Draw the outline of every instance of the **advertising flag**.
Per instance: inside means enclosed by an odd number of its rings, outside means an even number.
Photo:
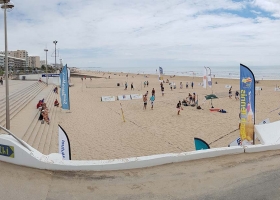
[[[206,88],[207,86],[206,82],[207,80],[207,69],[208,68],[204,67],[203,74],[203,88]]]
[[[60,92],[61,101],[62,109],[70,110],[70,106],[69,93],[69,87],[68,72],[67,65],[65,65],[62,70],[60,74],[61,89]]]
[[[59,125],[58,124],[59,128],[59,138],[58,136],[59,142],[59,153],[62,155],[63,159],[64,160],[71,160],[71,156],[70,141],[67,134],[66,133],[63,128]]]
[[[255,78],[253,73],[249,68],[244,65],[240,64],[240,119],[241,117],[240,126],[240,136],[243,145],[250,144],[254,144],[254,135],[255,113]]]
[[[163,68],[161,67],[159,67],[159,80],[162,81],[163,79],[162,74],[163,76]]]
[[[203,140],[199,138],[194,138],[195,148],[197,150],[210,149],[210,146]]]
[[[212,87],[211,73],[211,69],[208,67],[207,68],[207,76],[208,86],[211,87]]]

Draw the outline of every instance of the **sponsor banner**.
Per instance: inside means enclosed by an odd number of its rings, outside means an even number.
[[[225,88],[231,88],[233,86],[229,85],[225,85]]]
[[[206,81],[207,83],[207,69],[208,68],[204,67],[203,72],[203,88],[206,88],[207,86]]]
[[[211,87],[212,87],[212,83],[211,74],[211,70],[208,66],[207,69],[207,78],[208,86]]]
[[[101,101],[105,101],[106,102],[111,101],[115,101],[115,96],[102,96],[101,99]]]
[[[161,67],[159,67],[159,80],[162,81],[163,79],[163,75],[162,77],[163,73],[163,68]]]
[[[12,158],[14,158],[14,148],[13,146],[9,146],[1,144],[0,145],[0,156],[4,156]]]
[[[60,77],[60,74],[48,74],[48,77]],[[42,74],[42,77],[47,77],[46,74]]]
[[[65,65],[62,70],[60,76],[60,80],[61,84],[60,86],[61,88],[60,93],[62,109],[70,110],[69,92],[69,88],[68,73],[67,65]]]
[[[229,144],[228,147],[237,146],[242,146],[242,142],[240,137],[238,137],[238,138]]]
[[[203,140],[199,138],[194,138],[194,141],[196,150],[210,149],[210,146]]]
[[[243,145],[249,144],[253,144],[254,142],[254,135],[255,113],[255,79],[254,75],[251,70],[247,67],[241,64],[240,65],[240,112],[241,116],[240,125],[240,136]]]
[[[131,94],[130,97],[131,95],[131,99],[142,99],[143,97],[143,95],[139,94]]]
[[[64,161],[65,160],[71,160],[71,155],[70,142],[68,136],[64,130],[60,125],[58,125],[59,127],[59,138],[58,136],[59,142],[59,152],[62,156]]]
[[[255,87],[255,90],[258,91],[262,90],[262,87]]]
[[[131,99],[130,95],[118,95],[117,98],[119,100],[131,100]]]
[[[267,119],[266,119],[259,123],[259,125],[266,124],[270,123],[270,121],[268,117]]]

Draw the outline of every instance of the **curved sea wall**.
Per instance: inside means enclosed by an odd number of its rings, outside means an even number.
[[[156,155],[120,159],[104,160],[63,160],[61,154],[56,153],[48,155],[44,155],[27,144],[26,145],[32,150],[29,150],[21,144],[13,137],[10,135],[0,135],[0,161],[6,162],[38,169],[66,171],[97,171],[120,170],[142,168],[155,166],[172,163],[188,161],[221,156],[235,154],[240,154],[246,152],[254,152],[272,150],[280,149],[280,144],[274,145],[257,145],[243,148],[238,146],[234,147],[230,147],[216,148],[205,150],[177,153],[162,154]]]

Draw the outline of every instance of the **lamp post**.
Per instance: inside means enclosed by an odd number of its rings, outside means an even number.
[[[44,50],[46,53],[46,82],[48,86],[48,72],[47,59],[47,55],[48,49],[44,49]]]
[[[9,4],[10,0],[0,0],[0,4],[4,4],[0,7],[3,9],[4,9],[4,22],[5,40],[5,77],[6,95],[6,127],[9,131],[10,127],[10,123],[9,100],[9,92],[8,75],[9,71],[8,66],[8,57],[7,53],[8,49],[7,40],[7,19],[6,21],[7,16],[6,15],[7,9],[11,9],[15,6],[14,5],[10,3]]]
[[[55,68],[56,66],[56,44],[59,42],[55,40],[55,41],[52,42],[55,44]]]

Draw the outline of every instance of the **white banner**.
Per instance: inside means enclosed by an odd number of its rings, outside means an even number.
[[[131,100],[131,99],[130,95],[119,95],[117,96],[118,100]]]
[[[71,155],[70,142],[68,137],[66,133],[60,125],[58,125],[59,127],[59,146],[58,150],[59,148],[59,152],[62,156],[64,161],[65,160],[71,160]]]
[[[228,145],[228,147],[235,146],[242,146],[242,142],[240,137],[238,137],[238,138]]]
[[[208,66],[207,68],[207,79],[208,85],[211,89],[212,85],[211,72],[211,70]]]
[[[102,96],[101,99],[101,101],[107,102],[110,101],[115,101],[115,96]]]
[[[203,74],[203,88],[206,88],[207,87],[207,83],[206,85],[207,81],[207,71],[206,67],[204,67]]]
[[[140,94],[132,94],[130,95],[132,100],[135,99],[142,99],[144,97]]]

